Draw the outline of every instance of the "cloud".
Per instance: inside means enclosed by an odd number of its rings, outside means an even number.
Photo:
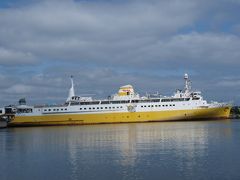
[[[21,84],[16,84],[7,89],[6,90],[7,93],[21,94],[25,94],[26,95],[28,93],[30,93],[32,88],[30,87],[32,86],[29,86]]]
[[[134,47],[138,43],[145,44],[159,36],[164,36],[175,32],[179,29],[187,25],[193,21],[195,17],[196,4],[186,0],[181,3],[177,1],[152,1],[151,3],[131,1],[128,3],[119,4],[109,3],[93,3],[66,1],[59,2],[53,1],[41,3],[15,9],[9,9],[3,10],[0,20],[1,25],[0,32],[0,42],[4,47],[22,52],[26,52],[30,53],[34,56],[46,58],[69,60],[74,60],[78,59],[89,60],[105,59],[113,56]]]
[[[176,35],[171,37],[168,41],[160,41],[156,43],[156,44],[152,46],[147,48],[145,53],[151,57],[151,53],[153,55],[152,59],[160,59],[167,61],[172,61],[174,65],[176,63],[178,64],[183,63],[190,66],[199,65],[201,66],[207,63],[209,64],[213,64],[216,66],[222,66],[223,64],[228,65],[235,65],[239,63],[238,59],[240,58],[239,48],[240,42],[240,38],[237,36],[225,34],[207,33],[196,33],[192,32],[194,33]]]
[[[92,93],[103,97],[115,92],[120,85],[132,83],[140,92],[160,90],[164,94],[172,94],[168,91],[182,87],[182,74],[189,71],[196,83],[195,88],[211,91],[207,96],[219,99],[224,93],[215,94],[213,90],[220,87],[219,91],[224,90],[222,86],[218,86],[216,82],[222,82],[222,77],[239,76],[240,55],[239,47],[240,47],[238,14],[239,1],[226,1],[184,0],[180,1],[172,0],[164,0],[158,1],[154,0],[106,1],[74,1],[70,0],[54,1],[30,1],[24,0],[24,3],[18,3],[7,8],[0,9],[0,68],[3,82],[0,90],[2,102],[13,101],[25,93],[35,102],[58,101],[64,101],[68,90],[68,77],[73,74],[76,78],[76,86],[79,90],[79,94]],[[232,86],[233,91],[237,93],[237,88]],[[212,88],[208,88],[210,83]]]
[[[125,66],[150,68],[158,66],[170,67],[182,64],[186,65],[189,69],[197,65],[203,66],[207,62],[212,65],[217,62],[220,66],[226,62],[224,58],[228,57],[228,63],[235,64],[239,56],[238,50],[239,44],[239,37],[222,33],[200,33],[196,32],[184,33],[178,33],[182,28],[191,27],[199,19],[206,8],[201,1],[191,1],[187,0],[181,1],[132,1],[120,3],[95,2],[53,1],[45,1],[28,6],[4,10],[0,19],[1,26],[0,31],[0,43],[3,47],[0,56],[9,56],[6,58],[2,57],[2,63],[15,64],[26,64],[36,62],[36,58],[42,62],[49,63],[49,61],[61,61],[77,63],[89,63],[101,65]]]
[[[10,65],[15,66],[17,63],[17,65],[21,65],[21,64],[25,66],[25,65],[29,65],[37,63],[36,62],[36,58],[29,52],[22,52],[17,50],[13,50],[2,48],[0,46],[0,65]]]

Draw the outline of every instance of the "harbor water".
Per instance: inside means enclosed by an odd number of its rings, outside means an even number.
[[[143,123],[121,124],[90,125],[82,126],[68,126],[12,128],[0,129],[0,180],[44,180],[48,179],[55,180],[105,180],[109,179],[120,180],[157,180],[161,179],[168,180],[176,179],[197,180],[215,179],[219,180],[232,179],[240,179],[240,120],[232,120],[202,121],[178,122]]]

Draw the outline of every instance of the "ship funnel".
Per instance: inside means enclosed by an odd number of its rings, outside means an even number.
[[[68,103],[74,95],[75,97],[74,87],[73,76],[70,77],[71,81],[71,88],[69,90],[69,94],[67,100]]]

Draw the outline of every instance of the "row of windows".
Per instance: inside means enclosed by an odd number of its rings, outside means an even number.
[[[102,109],[100,110],[107,109],[121,109],[124,107],[122,106],[119,106],[115,107],[94,107],[84,108],[80,108],[80,110],[98,110]],[[162,107],[175,106],[175,104],[171,104],[167,105],[143,105],[141,106],[142,108],[147,107]],[[50,111],[48,112],[53,111],[67,111],[67,108],[63,108],[59,109],[44,109],[45,112]]]
[[[132,100],[131,102],[134,103],[141,103],[160,102],[160,101],[161,100],[161,102],[170,102],[184,101],[188,101],[191,99],[189,98],[168,98],[168,99],[154,99],[138,100]],[[130,101],[131,100],[123,100],[121,101],[98,101],[82,102],[72,102],[71,105],[88,105],[105,104],[119,104],[130,103]],[[192,99],[195,100],[199,100],[199,98],[194,98],[196,99]]]
[[[124,108],[122,106],[118,107],[119,106],[115,107],[94,107],[90,108],[92,107],[86,108],[80,108],[80,110],[88,110],[86,109],[90,110],[93,110],[98,109],[96,110],[103,109],[119,109]]]
[[[124,108],[122,106],[118,107],[119,106],[115,107],[94,107],[84,108],[80,108],[80,110],[93,110],[98,109],[96,110],[103,109],[119,109]],[[155,107],[162,107],[175,106],[175,104],[171,104],[167,105],[155,105]],[[145,105],[140,107],[143,107],[141,108],[146,107],[154,107],[154,105],[147,105],[149,106]]]
[[[167,105],[155,105],[155,107],[162,107],[175,106],[175,104],[171,104]],[[154,105],[147,105],[149,106],[145,105],[140,107],[143,107],[141,108],[146,107],[154,107]]]
[[[80,110],[98,110],[102,109],[100,110],[107,109],[121,109],[124,107],[122,106],[119,106],[115,107],[94,107],[84,108],[80,108]],[[150,107],[166,107],[170,106],[173,107],[176,105],[174,104],[167,104],[165,105],[142,105],[141,108]],[[48,112],[53,111],[67,111],[67,108],[63,108],[59,109],[44,109],[45,112],[50,111]]]
[[[50,111],[66,111],[67,109],[68,108],[63,109],[63,108],[59,109],[44,109],[45,112]]]
[[[32,113],[32,109],[19,109],[18,108],[17,113],[21,114],[19,113]]]

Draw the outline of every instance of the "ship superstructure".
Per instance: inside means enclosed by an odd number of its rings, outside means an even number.
[[[149,95],[145,96],[141,96],[135,92],[132,85],[127,85],[120,87],[118,93],[113,95],[106,99],[98,100],[91,97],[75,96],[73,77],[71,77],[71,87],[69,91],[69,95],[65,103],[61,105],[47,106],[27,106],[25,99],[21,99],[18,105],[14,107],[15,111],[15,116],[8,122],[9,126],[30,125],[49,125],[72,124],[87,124],[110,123],[133,122],[161,121],[180,120],[206,119],[211,118],[228,118],[229,116],[231,105],[227,103],[219,103],[215,102],[209,103],[205,100],[203,98],[200,91],[191,91],[191,84],[188,75],[184,75],[185,84],[184,89],[176,91],[173,96],[168,97],[159,95],[159,94],[153,96]]]

